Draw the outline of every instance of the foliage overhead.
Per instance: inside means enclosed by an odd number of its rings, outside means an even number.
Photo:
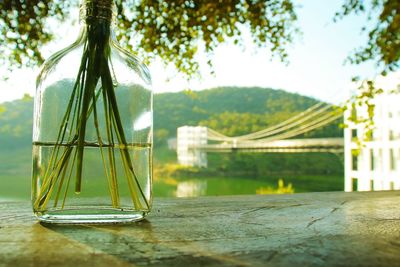
[[[376,86],[373,80],[362,80],[358,88],[357,94],[353,95],[342,108],[343,112],[349,109],[349,112],[345,113],[346,119],[346,123],[343,124],[344,127],[349,127],[348,122],[364,126],[363,127],[363,135],[358,139],[356,141],[358,145],[357,153],[359,153],[361,148],[364,146],[366,141],[371,141],[373,131],[375,128],[374,124],[375,108],[375,104],[373,100],[376,96],[383,93],[383,89]],[[361,115],[356,111],[362,109],[360,108],[364,107],[366,112]]]
[[[292,42],[298,30],[295,24],[297,19],[296,8],[292,0],[200,0],[196,1],[190,0],[139,0],[115,0],[117,8],[118,37],[124,46],[148,60],[154,59],[157,54],[165,63],[173,63],[180,72],[192,76],[196,74],[199,67],[196,55],[199,45],[204,45],[207,55],[210,56],[217,45],[229,40],[238,46],[243,45],[242,32],[249,27],[254,43],[260,47],[266,47],[277,57],[287,62],[287,46]],[[54,33],[49,25],[57,21],[61,21],[77,10],[78,0],[73,1],[51,0],[32,0],[28,2],[23,0],[2,0],[0,4],[0,60],[7,63],[13,68],[23,66],[35,66],[44,60],[40,48],[54,38]],[[364,27],[363,31],[368,33],[368,41],[364,46],[357,49],[349,57],[350,63],[357,64],[373,59],[384,72],[399,69],[400,55],[400,0],[343,0],[342,8],[335,14],[335,20],[354,14],[366,16],[369,21],[375,24],[371,27]],[[211,59],[207,62],[211,65]]]
[[[345,0],[341,10],[336,13],[335,19],[340,19],[351,14],[367,15],[367,20],[375,24],[371,27],[365,27],[361,30],[368,33],[368,40],[366,45],[357,49],[348,58],[351,63],[356,64],[371,60],[375,61],[377,66],[381,68],[383,75],[389,71],[393,71],[399,68],[400,58],[400,0],[371,0],[367,1],[361,0]]]
[[[167,1],[157,0],[143,0],[139,1],[129,0],[116,0],[117,12],[117,36],[124,46],[148,60],[158,56],[166,63],[173,63],[179,71],[190,76],[197,75],[199,66],[195,58],[199,45],[204,44],[207,55],[211,55],[218,44],[231,40],[237,45],[243,45],[242,33],[248,26],[255,44],[260,47],[268,47],[273,55],[284,61],[287,59],[286,47],[292,42],[297,30],[294,24],[297,18],[292,0],[217,0],[171,0]],[[0,24],[1,30],[0,41],[3,45],[0,49],[1,60],[6,61],[16,66],[33,66],[44,61],[40,48],[54,38],[51,27],[47,27],[50,17],[60,21],[64,20],[72,11],[71,7],[77,7],[77,3],[72,1],[52,0],[47,1],[39,0],[26,1],[22,0],[5,0],[0,2]],[[208,64],[212,65],[209,59]]]
[[[361,0],[345,0],[340,11],[336,13],[335,20],[343,18],[351,14],[366,15],[368,23],[372,25],[363,27],[362,32],[368,32],[368,40],[365,45],[356,49],[348,56],[348,61],[353,64],[359,64],[370,60],[374,61],[379,71],[384,75],[392,71],[398,70],[400,66],[400,0],[371,0],[367,1]],[[365,129],[363,136],[357,140],[359,148],[363,146],[365,141],[370,140],[373,129],[375,128],[373,119],[375,106],[372,99],[383,92],[382,88],[377,87],[374,80],[368,79],[361,81],[356,94],[347,101],[342,109],[349,109],[353,110],[362,106],[366,107],[368,116],[361,118],[350,112],[346,120],[360,125]],[[353,77],[354,81],[359,81],[359,77]]]
[[[0,60],[9,63],[11,69],[17,66],[26,66],[30,67],[42,62],[43,58],[40,49],[42,46],[52,40],[54,36],[47,24],[49,18],[54,18],[59,21],[63,20],[68,16],[71,5],[71,1],[63,1],[59,0],[53,1],[31,0],[32,1],[16,0],[5,0],[0,2],[0,42],[3,44],[0,47]]]

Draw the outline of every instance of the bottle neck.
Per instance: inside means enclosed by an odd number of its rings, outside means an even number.
[[[113,0],[82,0],[80,7],[80,16],[81,30],[78,38],[78,42],[89,40],[89,43],[93,45],[96,44],[101,46],[98,47],[106,47],[108,42],[111,40],[115,41],[114,26],[115,26],[116,8]]]
[[[113,0],[82,0],[80,7],[80,22],[84,25],[90,25],[94,23],[98,23],[99,22],[112,25],[114,22],[116,14],[116,9]]]

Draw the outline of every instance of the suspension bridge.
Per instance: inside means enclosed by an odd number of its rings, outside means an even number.
[[[221,153],[226,152],[252,152],[275,153],[294,153],[319,152],[342,153],[344,145],[343,138],[302,138],[294,139],[296,137],[328,125],[332,123],[344,115],[335,109],[332,105],[324,103],[319,103],[298,114],[280,123],[256,132],[240,136],[230,137],[209,128],[201,126],[187,126],[179,127],[177,131],[177,149],[178,161],[181,165],[207,167],[207,152],[214,152]]]

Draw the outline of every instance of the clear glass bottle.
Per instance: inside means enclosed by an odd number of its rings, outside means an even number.
[[[82,26],[78,38],[73,44],[50,57],[43,65],[37,79],[34,111],[33,144],[32,199],[34,213],[40,221],[52,223],[106,223],[129,222],[140,220],[149,212],[152,204],[152,128],[153,120],[151,80],[147,67],[135,57],[120,47],[113,32],[115,13],[113,0],[83,0],[80,10],[80,19]]]

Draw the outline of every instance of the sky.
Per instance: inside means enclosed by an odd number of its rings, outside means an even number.
[[[201,63],[201,69],[202,79],[195,79],[188,81],[171,66],[165,67],[159,59],[149,66],[153,82],[153,89],[155,93],[180,91],[185,89],[198,90],[207,89],[220,86],[255,86],[279,89],[312,97],[333,103],[340,103],[348,97],[355,86],[351,82],[352,76],[371,77],[378,75],[372,62],[356,65],[344,64],[345,59],[353,49],[366,44],[367,39],[365,35],[360,34],[362,26],[366,23],[365,17],[350,16],[341,21],[334,23],[332,19],[336,11],[338,11],[343,0],[332,0],[328,1],[314,0],[297,0],[296,3],[302,5],[298,10],[298,25],[302,32],[302,36],[296,39],[289,49],[289,66],[276,59],[271,61],[271,55],[267,49],[258,49],[251,41],[249,33],[244,35],[245,49],[235,46],[231,43],[222,44],[216,49],[212,58],[214,66],[215,74],[211,75],[205,62]],[[11,73],[8,81],[0,81],[0,102],[8,101],[22,97],[26,93],[34,96],[35,86],[35,79],[38,69],[30,69],[16,70]],[[76,36],[78,26],[63,25],[59,27],[60,37],[58,41],[49,45],[44,53],[45,56],[49,56],[60,48],[73,41]],[[198,58],[204,58],[200,53]]]

